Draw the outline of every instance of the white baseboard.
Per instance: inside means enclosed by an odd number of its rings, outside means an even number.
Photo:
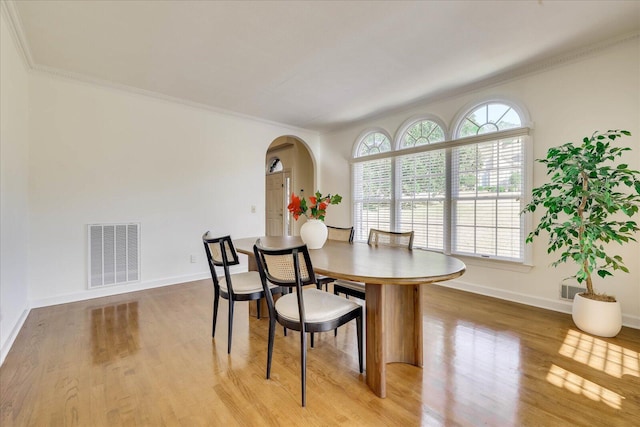
[[[0,352],[0,366],[2,365],[12,346],[27,318],[30,311],[27,307],[22,313],[20,317],[14,326],[9,336],[2,345]]]
[[[29,303],[31,308],[36,308],[68,303],[103,297],[116,295],[160,287],[183,283],[210,278],[210,273],[200,273],[182,276],[178,276],[162,279],[131,284],[110,286],[98,289],[82,290],[84,291],[43,299],[33,300]]]
[[[458,280],[451,280],[438,283],[435,285],[456,289],[518,303],[568,314],[571,314],[572,308],[572,301],[567,301],[544,298],[508,291],[488,287],[474,284]],[[640,317],[623,314],[622,319],[623,326],[640,329]]]

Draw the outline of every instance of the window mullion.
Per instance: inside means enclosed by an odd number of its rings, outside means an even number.
[[[453,175],[451,170],[452,166],[452,149],[448,147],[445,151],[445,190],[444,213],[444,226],[443,236],[444,254],[450,254],[453,246],[452,219],[453,212],[452,203],[452,186],[453,188],[452,179]]]
[[[398,228],[397,218],[399,217],[399,211],[401,203],[399,202],[398,198],[401,197],[401,189],[399,192],[397,186],[401,184],[402,179],[398,179],[398,171],[402,168],[397,168],[398,158],[397,156],[393,156],[391,163],[391,190],[390,205],[390,231],[399,231]]]

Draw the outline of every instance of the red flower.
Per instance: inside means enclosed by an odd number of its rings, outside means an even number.
[[[288,207],[289,212],[291,212],[295,220],[298,220],[300,214],[305,212],[301,212],[301,201],[299,197],[297,197],[293,192],[291,196],[291,201]]]
[[[292,214],[293,218],[297,221],[301,214],[311,219],[318,219],[324,221],[326,210],[329,204],[337,205],[341,202],[342,198],[340,195],[331,195],[323,196],[317,191],[314,196],[309,196],[309,207],[306,200],[297,196],[293,192],[291,195],[291,201],[287,207],[288,211]]]

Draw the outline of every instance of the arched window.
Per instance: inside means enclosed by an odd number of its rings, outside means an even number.
[[[407,129],[402,133],[400,148],[409,148],[422,145],[443,142],[445,139],[445,133],[441,126],[434,121],[426,119],[416,121],[409,125]]]
[[[523,224],[521,215],[523,196],[523,177],[525,173],[524,153],[525,139],[528,129],[522,128],[523,120],[514,107],[504,102],[487,102],[475,106],[465,112],[456,127],[457,131],[455,137],[471,139],[470,143],[453,147],[451,154],[451,211],[452,253],[511,259],[522,259],[524,243]],[[506,130],[513,130],[506,136]]]
[[[445,132],[443,126],[428,118],[412,119],[401,127],[398,145],[399,150],[436,144],[442,148],[402,155],[399,154],[396,160],[397,179],[399,187],[396,192],[398,201],[396,205],[396,227],[403,231],[414,230],[414,245],[435,250],[444,250],[444,224],[446,189],[446,144],[438,144],[445,141]]]
[[[392,175],[393,177],[392,161],[390,157],[366,160],[366,156],[390,152],[392,147],[390,138],[384,131],[375,130],[364,133],[357,142],[354,157],[363,159],[359,163],[354,163],[352,168],[353,184],[353,191],[352,195],[354,211],[357,218],[354,224],[356,238],[361,239],[368,234],[370,228],[388,229],[391,225]]]
[[[391,142],[388,136],[381,132],[373,131],[362,137],[358,145],[356,157],[366,156],[391,151]]]
[[[283,169],[283,165],[279,157],[272,157],[271,159],[270,157],[267,167],[267,174],[273,174],[271,173],[281,172]]]
[[[522,126],[522,121],[519,115],[513,107],[500,102],[490,102],[479,105],[465,115],[462,121],[459,125],[456,137],[460,138],[495,132],[514,128],[518,128]]]
[[[511,102],[490,100],[468,106],[461,110],[453,124],[454,133],[449,140],[445,124],[433,115],[409,119],[400,127],[392,148],[388,134],[382,129],[370,130],[360,135],[354,146],[352,164],[354,241],[366,241],[370,227],[396,231],[414,230],[414,246],[447,253],[520,262],[525,261],[524,246],[524,220],[520,215],[524,202],[526,177],[530,168],[525,160],[525,146],[530,143],[526,124],[529,120],[525,109]]]

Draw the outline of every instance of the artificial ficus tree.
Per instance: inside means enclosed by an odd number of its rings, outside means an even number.
[[[632,148],[616,146],[615,140],[632,134],[625,130],[611,130],[604,132],[596,132],[590,137],[585,137],[580,145],[569,143],[549,149],[545,158],[536,160],[546,165],[550,182],[533,189],[531,200],[522,212],[535,212],[539,207],[545,210],[535,229],[528,236],[525,242],[530,243],[543,230],[549,234],[548,253],[560,251],[560,257],[551,265],[556,266],[569,260],[576,262],[579,267],[575,277],[579,283],[585,283],[588,292],[582,295],[593,299],[616,300],[609,296],[596,294],[593,287],[592,273],[596,272],[598,276],[605,278],[617,270],[629,272],[620,256],[610,254],[610,247],[604,246],[612,241],[622,244],[635,240],[634,235],[639,229],[633,217],[638,214],[640,203],[640,172],[629,168],[620,158]]]

